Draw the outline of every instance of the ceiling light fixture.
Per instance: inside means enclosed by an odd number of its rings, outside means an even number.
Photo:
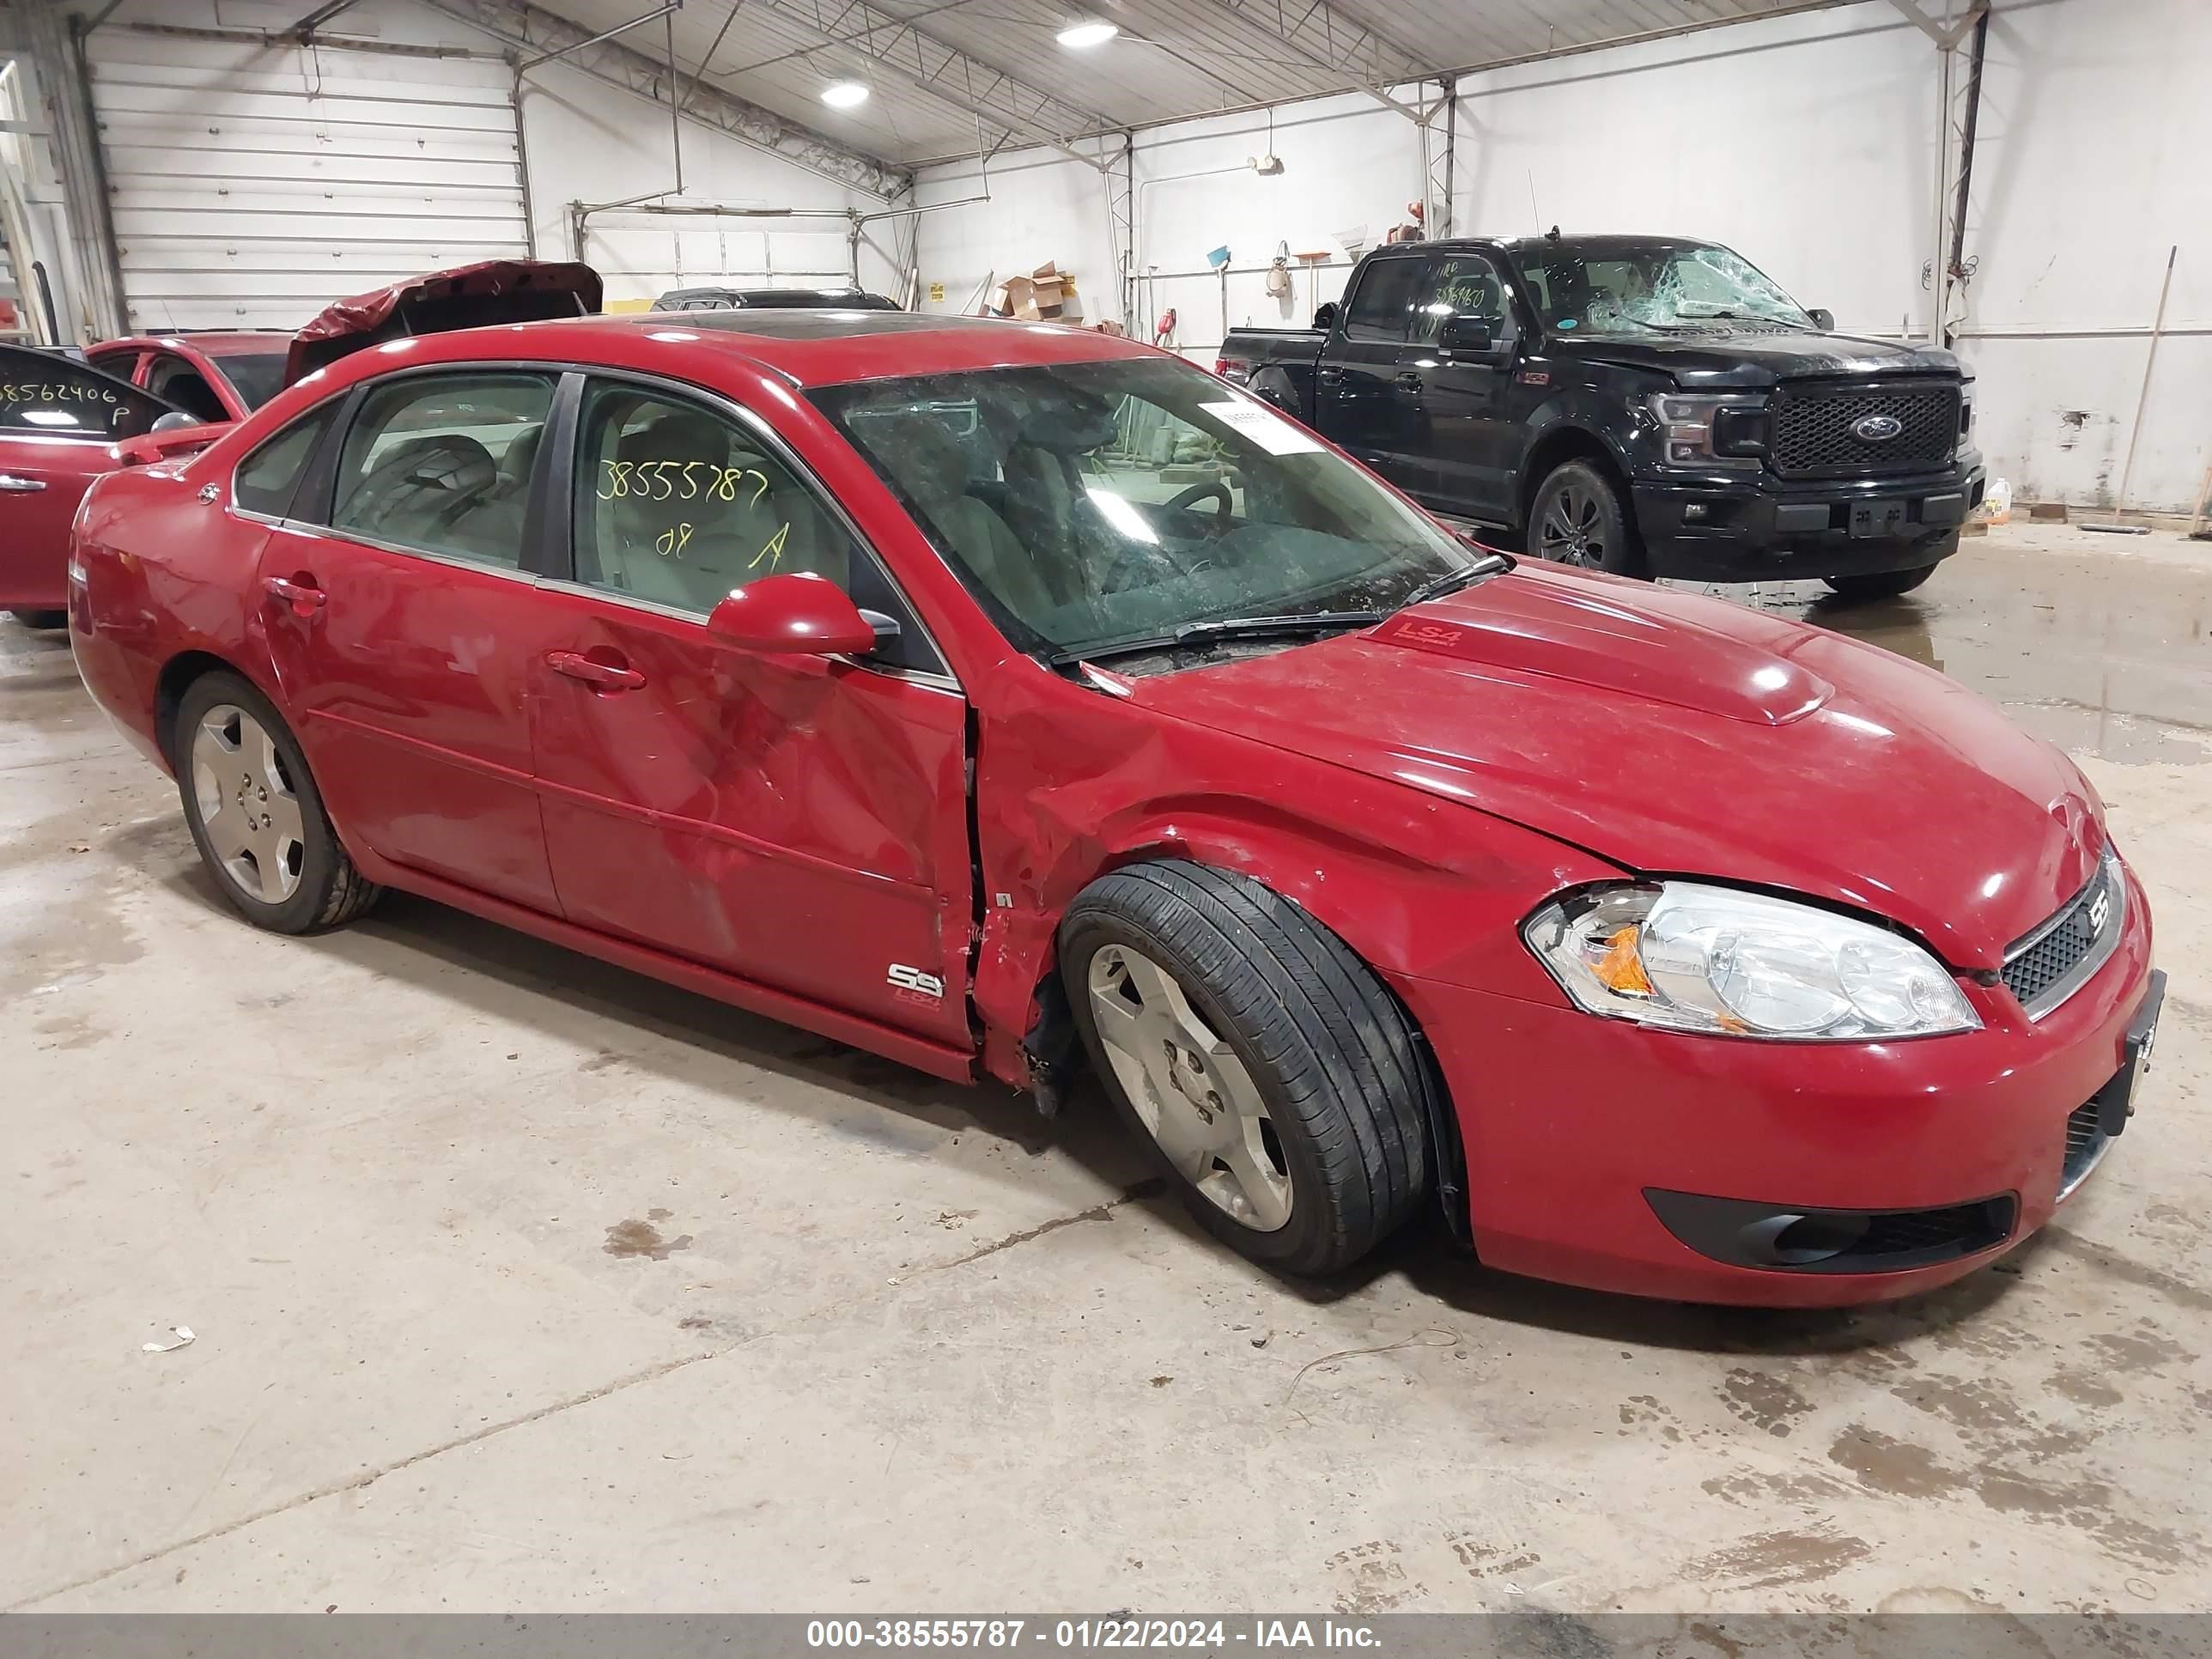
[[[824,88],[819,94],[822,101],[834,108],[847,109],[856,107],[867,100],[871,94],[870,88],[862,82],[852,81],[838,81]]]
[[[1059,31],[1056,38],[1062,46],[1074,50],[1086,50],[1103,44],[1120,34],[1118,24],[1101,20],[1086,20],[1073,22]]]

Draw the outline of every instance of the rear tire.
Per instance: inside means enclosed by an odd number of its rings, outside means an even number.
[[[1249,1259],[1297,1275],[1332,1274],[1363,1257],[1405,1221],[1431,1183],[1426,1073],[1412,1026],[1389,992],[1347,946],[1292,902],[1246,878],[1183,861],[1134,864],[1099,878],[1076,896],[1057,933],[1063,981],[1091,1060],[1114,1103],[1203,1227]]]
[[[1918,588],[1932,576],[1937,567],[1932,564],[1920,568],[1855,575],[1824,577],[1823,581],[1841,599],[1855,602],[1869,601],[1900,596]]]
[[[1544,477],[1530,506],[1525,545],[1531,557],[1627,577],[1642,578],[1648,574],[1646,562],[1625,500],[1610,477],[1591,461],[1577,459],[1561,464]]]
[[[67,627],[68,613],[65,610],[16,610],[11,613],[21,626],[35,630],[57,630]]]
[[[254,925],[287,934],[309,934],[346,924],[368,911],[382,892],[356,869],[331,826],[300,746],[272,703],[236,673],[214,671],[191,683],[179,701],[169,742],[187,825],[198,850],[228,901]]]

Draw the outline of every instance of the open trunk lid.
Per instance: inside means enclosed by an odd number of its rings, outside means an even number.
[[[581,263],[490,260],[439,271],[333,302],[295,334],[288,356],[286,385],[357,350],[390,339],[461,329],[590,314],[600,310],[603,283],[596,270]]]

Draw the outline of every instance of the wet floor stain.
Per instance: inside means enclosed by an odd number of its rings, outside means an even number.
[[[1780,1528],[1754,1534],[1688,1564],[1687,1576],[1707,1581],[1725,1581],[1737,1589],[1759,1589],[1820,1583],[1873,1554],[1873,1547],[1862,1538],[1826,1526],[1804,1528]]]
[[[1796,1419],[1812,1412],[1812,1404],[1784,1378],[1764,1372],[1739,1367],[1730,1372],[1721,1388],[1723,1400],[1729,1411],[1740,1419],[1777,1437],[1788,1437]]]
[[[643,1257],[656,1261],[665,1260],[673,1252],[688,1250],[695,1242],[691,1235],[684,1234],[672,1239],[664,1239],[659,1230],[648,1221],[632,1218],[608,1226],[603,1253],[621,1258]],[[658,1211],[652,1213],[665,1219],[668,1212]]]

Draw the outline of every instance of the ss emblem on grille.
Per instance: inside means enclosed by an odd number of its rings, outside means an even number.
[[[1903,432],[1903,423],[1898,417],[1886,414],[1877,413],[1865,416],[1852,424],[1851,431],[1861,440],[1870,442],[1885,442],[1894,439]]]
[[[2087,915],[2093,938],[2100,937],[2109,918],[2111,908],[2111,897],[2108,891],[2100,891],[2089,905]]]

